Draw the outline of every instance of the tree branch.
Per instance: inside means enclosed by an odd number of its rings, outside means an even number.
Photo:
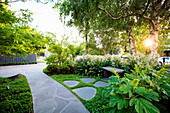
[[[125,14],[126,15],[122,16],[116,18],[112,16],[112,14],[105,9],[102,8],[98,6],[98,9],[104,11],[107,15],[111,17],[112,20],[118,20],[122,18],[125,18],[129,16],[136,16],[138,14],[127,14],[129,15]]]
[[[150,3],[150,0],[148,0],[147,4],[143,13],[142,14],[142,15],[145,14],[145,13],[147,10]]]
[[[154,28],[155,29],[156,28],[155,23],[155,22],[148,17],[147,16],[143,16],[141,17],[150,21]]]

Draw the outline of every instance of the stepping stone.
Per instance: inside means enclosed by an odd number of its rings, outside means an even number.
[[[86,83],[94,82],[96,80],[93,78],[81,78],[80,80]]]
[[[94,86],[99,87],[105,87],[111,85],[107,83],[106,82],[98,81],[97,81],[94,85]]]
[[[64,81],[63,83],[70,87],[72,87],[76,86],[79,82],[77,81]]]
[[[83,99],[85,100],[89,100],[93,98],[94,97],[96,93],[96,89],[92,87],[83,87],[81,88],[73,89],[74,92]]]
[[[109,78],[102,78],[100,79],[108,82],[108,81],[112,79]]]

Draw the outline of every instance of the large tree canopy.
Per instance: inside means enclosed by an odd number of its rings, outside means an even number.
[[[8,6],[4,4],[0,4],[0,55],[4,55],[9,54],[14,55],[18,54],[22,54],[22,55],[34,53],[39,51],[40,49],[45,47],[45,37],[41,34],[36,31],[30,27],[29,28],[29,23],[31,20],[30,15],[31,17],[31,13],[27,10],[21,10],[21,13],[19,17],[15,15],[15,13],[8,9]]]
[[[109,31],[124,32],[124,30],[127,30],[129,41],[131,47],[132,53],[136,53],[135,40],[133,40],[137,37],[133,37],[132,33],[136,28],[137,32],[143,24],[144,25],[149,29],[149,33],[148,37],[152,40],[153,44],[151,47],[151,52],[153,56],[157,55],[158,49],[158,42],[159,38],[162,31],[161,29],[164,29],[163,32],[169,29],[169,18],[170,12],[169,14],[170,2],[167,0],[65,0],[65,1],[58,4],[55,6],[59,6],[60,12],[60,14],[64,17],[66,17],[71,14],[71,18],[69,22],[69,24],[73,24],[72,23],[80,28],[84,28],[83,31],[85,31],[85,35],[92,33],[96,34],[94,33],[96,32],[92,32],[92,28],[94,30],[101,31],[98,33],[102,36],[102,32]],[[104,34],[108,37],[112,37],[108,33]],[[165,32],[163,36],[166,36]],[[106,37],[102,37],[100,38],[104,38]],[[117,20],[119,21],[114,21]],[[138,26],[140,27],[135,27]]]

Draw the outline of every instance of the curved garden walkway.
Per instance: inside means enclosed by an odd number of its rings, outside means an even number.
[[[8,77],[19,74],[20,73],[26,76],[31,89],[31,91],[33,98],[33,105],[34,113],[89,113],[89,112],[74,94],[73,94],[66,88],[62,85],[46,75],[41,71],[47,66],[43,63],[39,63],[39,64],[26,65],[8,66],[1,66],[0,69],[0,77]]]

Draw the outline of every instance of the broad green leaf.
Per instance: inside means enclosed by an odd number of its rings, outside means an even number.
[[[159,109],[157,108],[150,102],[149,101],[142,98],[138,98],[137,100],[136,98],[135,110],[139,113],[143,113],[143,109],[145,112],[146,113],[160,113]]]
[[[123,99],[122,99],[118,101],[117,107],[119,110],[122,109],[124,104],[125,104],[125,100]]]
[[[158,93],[157,93],[154,91],[150,89],[151,90],[147,90],[143,87],[137,87],[136,89],[135,87],[135,92],[138,94],[151,101],[152,99],[156,101],[160,101],[159,100],[157,97],[159,96]]]
[[[110,83],[108,84],[118,84],[119,82],[118,78],[114,76],[108,77],[112,80],[107,81]]]
[[[123,84],[123,86],[122,84],[120,88],[119,88],[123,93],[124,94],[129,93],[127,92],[131,91],[131,87],[129,85]]]
[[[109,105],[110,107],[114,107],[119,101],[123,100],[123,96],[122,96],[116,95],[118,96],[113,96],[110,100]]]
[[[139,79],[134,79],[131,84],[132,86],[137,87],[139,83]]]
[[[136,104],[136,100],[137,99],[133,98],[129,101],[129,105],[132,106],[135,104]]]
[[[162,85],[161,87],[164,91],[164,93],[168,96],[170,96],[170,86],[168,85]]]
[[[112,107],[114,107],[117,103],[119,100],[120,99],[114,99],[113,101],[112,97],[109,103],[109,106]]]
[[[130,92],[129,90],[129,98],[131,98],[132,94],[131,90]]]

